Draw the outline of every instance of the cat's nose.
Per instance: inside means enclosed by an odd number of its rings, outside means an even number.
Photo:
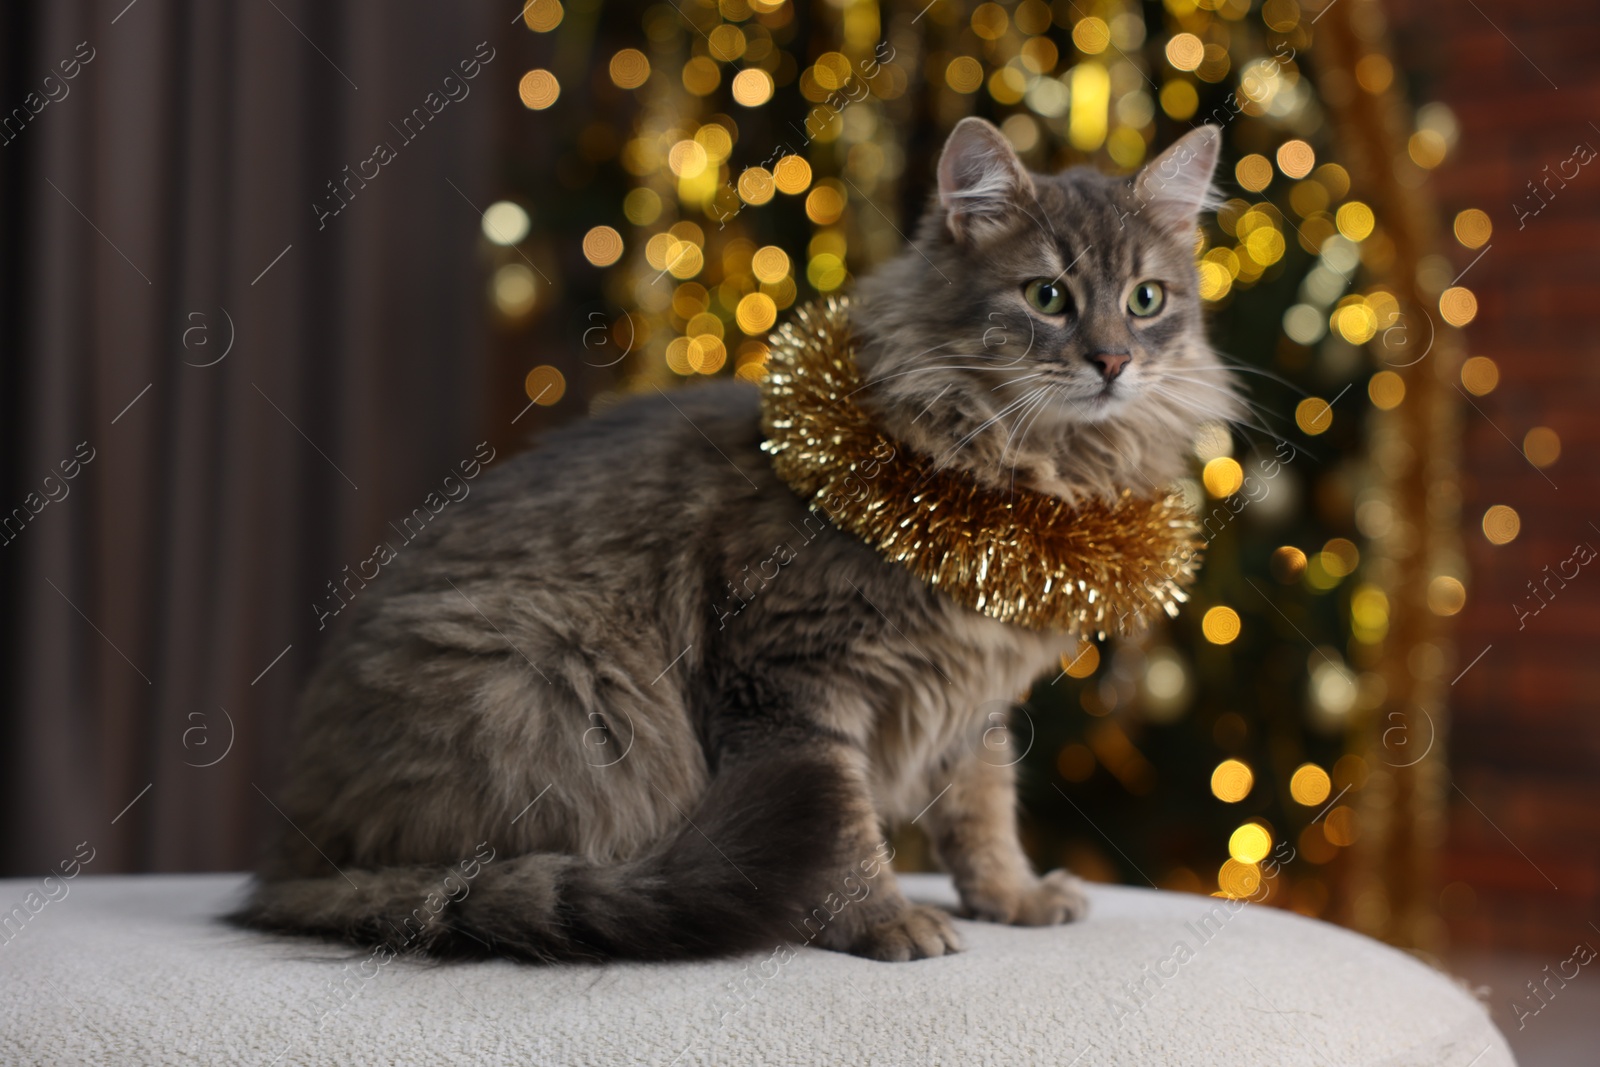
[[[1088,358],[1099,369],[1104,379],[1108,382],[1118,377],[1131,360],[1131,356],[1127,354],[1111,353],[1095,353]]]

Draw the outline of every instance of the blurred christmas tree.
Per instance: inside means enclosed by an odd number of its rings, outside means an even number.
[[[1469,321],[1471,293],[1448,288],[1449,264],[1420,245],[1404,199],[1453,146],[1456,125],[1440,105],[1406,113],[1399,155],[1366,160],[1357,177],[1336,158],[1363,102],[1398,100],[1377,3],[1355,0],[1303,12],[1294,0],[1040,1],[887,5],[868,0],[690,0],[639,7],[596,0],[531,0],[524,9],[527,72],[519,83],[529,147],[513,153],[504,215],[492,294],[507,331],[526,338],[525,365],[582,350],[584,366],[568,363],[601,406],[624,393],[702,375],[761,376],[766,333],[796,302],[849,287],[853,275],[896,253],[923,204],[937,151],[951,125],[970,113],[991,118],[1034,170],[1086,163],[1127,173],[1192,125],[1212,121],[1224,127],[1223,207],[1197,236],[1197,257],[1215,345],[1241,368],[1255,405],[1251,426],[1206,426],[1195,443],[1195,476],[1183,488],[1205,520],[1208,559],[1190,611],[1146,638],[1085,645],[1034,692],[996,754],[1022,761],[1028,840],[1041,866],[1069,865],[1093,877],[1270,900],[1312,914],[1328,914],[1340,884],[1329,874],[1369,821],[1356,801],[1374,771],[1373,725],[1401,694],[1379,659],[1414,652],[1385,645],[1394,613],[1460,610],[1460,570],[1411,552],[1406,567],[1432,567],[1428,609],[1397,603],[1399,541],[1429,537],[1394,491],[1407,462],[1383,451],[1385,416],[1401,406],[1435,319],[1414,309],[1435,298],[1449,323]],[[523,401],[550,404],[566,386],[559,367],[535,366]],[[1482,212],[1455,227],[1468,248],[1488,240]],[[1432,631],[1409,627],[1413,646]]]

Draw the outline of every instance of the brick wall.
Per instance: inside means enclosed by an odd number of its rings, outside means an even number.
[[[1453,109],[1462,129],[1459,143],[1433,186],[1447,221],[1463,208],[1481,207],[1495,223],[1489,249],[1461,281],[1479,297],[1479,315],[1466,334],[1469,354],[1492,357],[1501,371],[1498,388],[1463,411],[1464,541],[1472,576],[1468,605],[1459,619],[1457,672],[1487,647],[1488,651],[1450,690],[1454,714],[1449,754],[1456,783],[1443,865],[1445,910],[1456,943],[1558,950],[1600,936],[1588,923],[1600,916],[1600,558],[1583,569],[1520,629],[1514,604],[1532,604],[1526,582],[1541,581],[1584,540],[1600,549],[1600,169],[1600,156],[1581,169],[1536,216],[1519,221],[1512,203],[1534,205],[1525,183],[1542,180],[1582,142],[1600,151],[1600,6],[1589,0],[1517,3],[1506,0],[1406,0],[1387,5],[1398,61],[1416,101],[1441,100]],[[1520,453],[1525,432],[1542,424],[1560,434],[1561,458],[1541,474]],[[1478,527],[1485,510],[1495,503],[1512,506],[1521,516],[1521,533],[1508,545],[1492,546]],[[1455,245],[1450,253],[1461,270],[1478,254]]]

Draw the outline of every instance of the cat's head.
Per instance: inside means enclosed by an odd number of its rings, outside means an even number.
[[[998,129],[981,119],[967,118],[952,131],[938,164],[938,190],[908,249],[861,281],[852,309],[865,388],[859,398],[887,433],[943,465],[967,470],[988,485],[1025,485],[1066,497],[1158,494],[1184,472],[1196,429],[1206,421],[1236,419],[1242,410],[1230,375],[1205,340],[1194,255],[1199,214],[1211,207],[1221,131],[1209,125],[1190,132],[1135,176],[1117,179],[1080,166],[1052,176],[1029,173]]]

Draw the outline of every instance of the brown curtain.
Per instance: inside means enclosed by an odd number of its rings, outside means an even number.
[[[53,866],[86,839],[97,851],[88,872],[243,868],[279,817],[268,801],[277,783],[297,694],[322,637],[314,604],[370,551],[389,521],[409,513],[481,439],[485,370],[478,213],[486,204],[494,95],[510,93],[516,72],[501,40],[511,5],[247,0],[220,4],[171,0],[54,1],[6,13],[2,107],[24,106],[0,147],[4,208],[4,490],[7,641],[0,874],[30,874]],[[314,204],[336,207],[327,183],[336,183],[347,206],[321,221]],[[381,142],[393,149],[374,177],[368,160]],[[479,61],[476,78],[463,78],[461,61]]]

